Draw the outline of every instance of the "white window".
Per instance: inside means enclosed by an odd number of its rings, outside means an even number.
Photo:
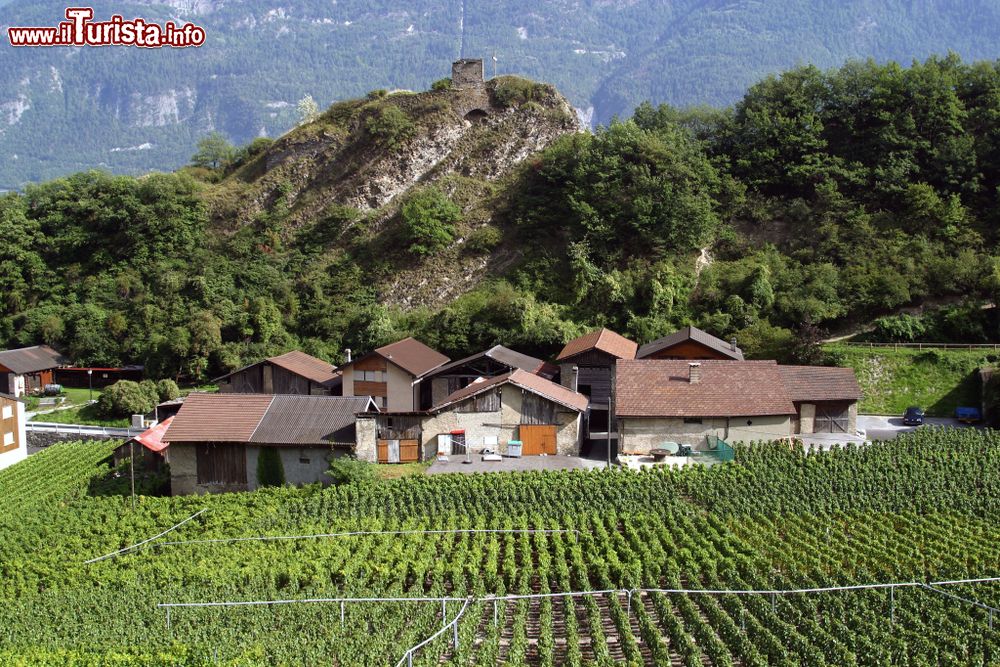
[[[12,406],[8,405],[4,405],[2,409],[2,419],[6,420],[12,418],[13,412]]]
[[[384,373],[381,371],[371,371],[355,370],[353,376],[355,381],[360,382],[384,382]]]
[[[10,432],[4,434],[3,439],[3,446],[6,447],[12,445],[14,442],[14,434]]]

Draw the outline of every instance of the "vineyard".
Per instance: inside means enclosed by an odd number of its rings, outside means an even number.
[[[1000,608],[1000,582],[949,583],[999,575],[1000,432],[926,430],[879,445],[808,454],[772,443],[740,448],[735,463],[676,471],[605,471],[432,476],[328,488],[280,489],[212,497],[142,498],[134,511],[124,495],[89,495],[93,476],[106,474],[110,444],[68,444],[55,447],[0,473],[0,610],[0,665],[254,664],[395,665],[414,647],[457,616],[457,623],[411,656],[414,665],[488,665],[983,665],[1000,663],[1000,637],[992,628],[992,608]],[[83,561],[129,547],[203,511],[161,539],[90,565]],[[884,583],[932,584],[858,590],[785,594],[793,590]],[[158,603],[280,601],[286,604],[169,608]],[[350,601],[370,597],[423,598],[390,602]],[[763,590],[778,594],[736,594]]]

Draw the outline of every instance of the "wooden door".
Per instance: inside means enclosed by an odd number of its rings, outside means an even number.
[[[527,425],[523,424],[519,426],[519,436],[523,444],[522,451],[522,455],[538,455],[543,454],[556,455],[556,426],[552,425]]]
[[[814,424],[814,433],[846,433],[849,425],[849,403],[833,402],[825,403],[817,403]]]
[[[399,441],[399,462],[404,463],[415,462],[419,461],[419,445],[417,440],[413,439],[404,439]]]
[[[380,463],[401,463],[416,462],[420,460],[419,453],[419,441],[415,439],[381,439],[377,441],[377,461]]]

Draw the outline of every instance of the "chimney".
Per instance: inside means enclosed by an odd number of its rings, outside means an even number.
[[[734,351],[738,350],[737,345],[737,339],[733,336],[730,341],[731,350]]]
[[[579,368],[575,364],[572,368],[572,376],[570,388],[573,392],[578,392],[578,388]]]
[[[697,362],[689,363],[689,384],[695,384],[700,382],[700,378],[701,364]]]
[[[346,360],[345,363],[349,365],[352,361],[352,351],[350,348],[346,348],[345,351],[346,356]]]

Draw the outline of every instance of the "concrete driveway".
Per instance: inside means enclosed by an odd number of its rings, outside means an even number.
[[[465,457],[461,455],[452,455],[447,462],[436,459],[428,469],[425,474],[502,472],[519,471],[588,469],[606,467],[606,463],[589,459],[571,456],[529,456],[518,458],[503,457],[502,461],[496,462],[482,461],[479,455],[472,455],[472,463],[464,463]]]
[[[901,433],[912,432],[922,426],[907,426],[902,423],[902,416],[859,415],[857,421],[858,429],[865,431],[866,439],[870,441],[879,440],[891,440]],[[925,426],[931,426],[961,428],[975,428],[952,418],[925,417]]]

